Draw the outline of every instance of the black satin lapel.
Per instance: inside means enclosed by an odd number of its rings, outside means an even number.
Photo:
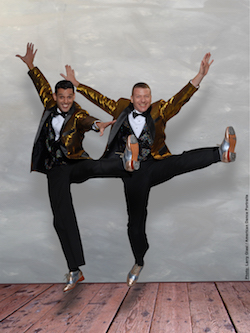
[[[107,145],[110,145],[111,143],[115,137],[121,126],[128,115],[131,111],[131,105],[128,106],[128,107],[123,110],[117,119],[112,128],[109,136]]]
[[[145,112],[148,112],[147,116],[146,120],[147,118],[147,124],[149,128],[153,141],[154,141],[155,137],[155,125],[150,113],[151,109],[151,105],[148,111]]]
[[[65,127],[67,123],[75,111],[75,107],[74,102],[71,108],[68,112],[67,116],[65,118],[63,125],[61,129],[61,132],[60,133],[62,134]]]
[[[37,132],[34,142],[36,142],[37,141],[39,137],[44,124],[46,121],[51,112],[52,112],[53,108],[52,108],[48,110],[45,110],[41,119]]]

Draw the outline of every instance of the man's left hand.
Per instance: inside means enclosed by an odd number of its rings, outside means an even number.
[[[102,136],[104,132],[104,131],[108,126],[112,125],[117,121],[115,120],[107,122],[96,122],[96,126],[99,128],[100,132],[100,136]]]

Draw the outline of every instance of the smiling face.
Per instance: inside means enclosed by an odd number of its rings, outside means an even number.
[[[75,98],[75,94],[73,90],[74,89],[69,88],[67,89],[59,88],[56,93],[53,94],[53,97],[56,102],[59,109],[63,112],[68,112],[72,106]]]
[[[152,98],[151,96],[151,92],[150,88],[146,88],[136,87],[133,89],[133,93],[131,97],[131,101],[133,104],[135,109],[138,111],[143,113],[144,112],[150,107]]]

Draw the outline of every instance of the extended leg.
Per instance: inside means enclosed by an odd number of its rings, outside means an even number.
[[[188,151],[184,152],[180,155],[173,155],[163,160],[157,161],[152,166],[150,173],[152,181],[151,185],[153,186],[159,184],[176,176],[182,174],[196,170],[204,168],[220,161],[228,163],[230,162],[234,162],[236,158],[235,148],[236,142],[236,135],[234,130],[232,126],[226,128],[225,135],[221,145],[218,147],[206,148],[202,148]]]
[[[149,171],[149,175],[151,179],[151,187],[164,182],[178,175],[201,169],[209,166],[220,161],[219,147],[213,147],[211,148],[203,148],[186,151],[179,155],[172,155],[168,157],[163,160],[154,160],[154,163],[151,164]]]

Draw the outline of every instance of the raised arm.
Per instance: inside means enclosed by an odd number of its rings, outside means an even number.
[[[15,55],[18,57],[27,65],[29,69],[28,73],[33,82],[45,109],[48,109],[55,105],[55,100],[54,102],[51,86],[42,73],[37,67],[34,67],[34,60],[37,50],[34,50],[34,44],[28,42],[27,47],[26,54],[23,56],[19,55]]]
[[[72,82],[73,84],[77,89],[77,91],[90,101],[111,115],[116,118],[117,114],[116,115],[117,108],[119,103],[103,95],[99,92],[90,87],[87,86],[80,83],[79,82],[75,77],[75,73],[71,66],[67,65],[65,67],[66,71],[66,75],[62,74],[60,74],[63,78]]]
[[[196,87],[198,87],[202,80],[207,74],[211,65],[212,64],[214,60],[211,60],[210,62],[211,55],[210,53],[206,53],[201,62],[200,68],[198,74],[191,80],[192,84]]]
[[[198,74],[180,91],[166,102],[163,100],[161,100],[160,107],[160,113],[165,122],[167,121],[178,113],[184,104],[187,103],[192,96],[198,89],[199,85],[204,77],[206,76],[213,61],[214,60],[210,61],[211,55],[210,53],[206,53],[201,62],[201,63]]]
[[[34,44],[30,43],[28,43],[27,46],[26,54],[24,56],[18,55],[15,56],[18,57],[27,65],[30,70],[34,68],[34,63],[33,65],[34,60],[37,50],[37,48],[34,52]]]

